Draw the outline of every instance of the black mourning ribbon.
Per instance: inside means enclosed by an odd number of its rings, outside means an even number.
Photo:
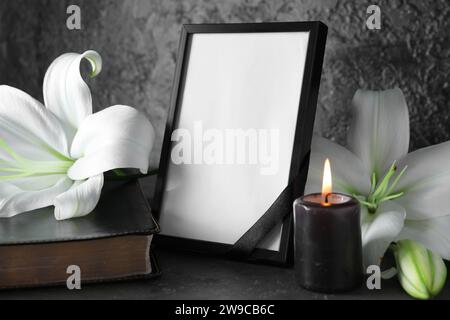
[[[293,203],[294,199],[303,195],[304,185],[306,181],[308,165],[309,165],[309,152],[304,158],[297,174],[285,188],[269,208],[256,222],[231,248],[227,253],[230,258],[243,260],[249,258],[252,253],[258,245],[264,238],[278,223],[283,221],[288,215],[292,213],[293,207]]]

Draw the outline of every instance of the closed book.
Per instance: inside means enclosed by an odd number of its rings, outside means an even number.
[[[131,181],[110,181],[105,183],[99,203],[92,213],[84,217],[62,221],[57,221],[54,217],[53,208],[44,208],[9,218],[0,219],[0,289],[9,288],[56,285],[64,285],[75,270],[79,273],[81,284],[86,283],[159,276],[160,271],[155,258],[150,248],[153,234],[159,232],[159,228],[152,215],[151,210],[137,180]]]

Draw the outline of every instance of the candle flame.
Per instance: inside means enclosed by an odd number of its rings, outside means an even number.
[[[332,193],[332,182],[331,167],[329,159],[327,158],[324,165],[323,177],[322,190],[322,204],[327,206],[332,205],[327,201],[327,196]]]

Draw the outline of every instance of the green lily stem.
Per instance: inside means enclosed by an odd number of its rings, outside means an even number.
[[[122,169],[114,169],[113,171],[115,175],[119,177],[123,177],[127,175],[126,174]]]
[[[130,180],[143,178],[151,176],[158,174],[159,170],[157,169],[150,169],[147,174],[143,174],[139,173],[135,174],[126,174],[126,173],[122,171],[123,172],[121,173],[125,175],[117,175],[116,170],[113,170],[114,175],[105,175],[105,179],[108,181],[125,180]]]

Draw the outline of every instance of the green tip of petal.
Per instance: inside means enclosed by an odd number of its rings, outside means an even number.
[[[102,68],[102,59],[100,55],[95,51],[89,50],[91,51],[86,51],[82,56],[82,58],[84,58],[90,63],[91,67],[91,71],[89,75],[90,79],[96,76],[101,72]]]
[[[87,59],[91,65],[92,70],[89,75],[90,78],[93,78],[100,73],[100,72],[96,65],[95,61],[91,59],[86,57],[86,61]]]

